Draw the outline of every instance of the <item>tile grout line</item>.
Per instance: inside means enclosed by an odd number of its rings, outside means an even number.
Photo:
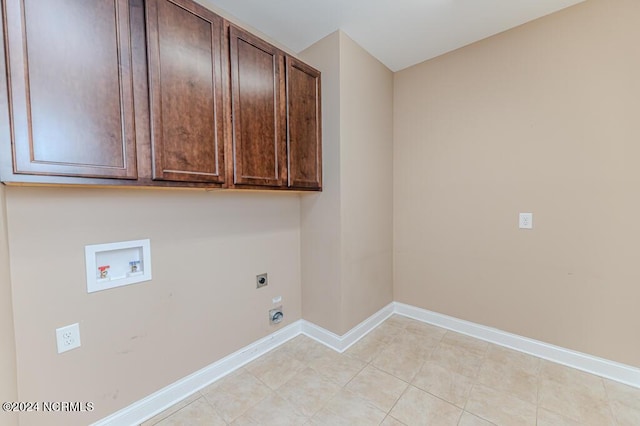
[[[536,426],[538,425],[538,423],[540,415],[540,387],[542,366],[542,362],[540,360],[536,377],[536,387],[537,385],[536,394]]]
[[[375,365],[376,360],[380,358],[382,353],[390,348],[394,349],[394,344],[407,345],[409,351],[419,348],[414,341],[402,339],[402,336],[410,335],[418,338],[419,341],[428,340],[427,336],[407,330],[407,326],[401,327],[394,324],[389,324],[393,329],[387,329],[386,332],[394,336],[387,342],[386,333],[382,339],[373,339],[374,354],[368,361],[346,353],[340,353],[340,355],[361,362],[362,366],[342,385],[326,375],[310,366],[312,362],[306,361],[303,363],[306,368],[310,368],[320,376],[338,386],[338,390],[334,393],[309,417],[305,416],[307,422],[312,419],[321,411],[326,408],[330,401],[343,391],[348,390],[347,388],[366,368],[371,367],[377,371],[388,375],[405,384],[404,389],[385,413],[381,423],[390,418],[404,424],[390,414],[398,405],[400,400],[409,392],[412,387],[452,406],[459,408],[456,404],[427,390],[421,388],[412,384],[417,377],[445,340],[445,336],[449,333],[454,336],[461,333],[447,329],[439,338],[431,339],[436,344],[428,351],[424,351],[420,350],[420,365],[415,374],[413,374],[409,380],[405,380],[397,376],[397,375]],[[489,342],[482,353],[481,361],[477,368],[469,391],[466,396],[465,401],[460,412],[457,423],[459,425],[466,413],[483,420],[493,425],[494,423],[479,415],[467,410],[472,394],[477,390],[480,385],[502,394],[509,395],[523,402],[531,404],[528,400],[523,399],[502,389],[497,389],[490,385],[483,385],[480,373],[487,364],[489,360],[494,343]],[[506,361],[510,365],[530,371],[530,365],[535,367],[534,371],[536,376],[535,383],[536,387],[535,392],[535,417],[533,425],[538,425],[540,414],[542,407],[540,406],[541,386],[543,380],[544,362],[548,362],[554,364],[559,364],[553,361],[547,361],[537,356],[524,353],[537,360],[537,365],[530,364],[520,364],[518,359],[507,358]],[[612,405],[611,393],[605,382],[606,378],[587,372],[583,373],[600,378],[596,387],[602,387],[606,398],[608,410],[607,411],[610,416],[612,421],[617,425],[617,420]],[[264,380],[254,374],[246,368],[249,364],[238,369],[250,374],[253,377],[260,383],[268,388],[271,393],[276,392],[277,394],[277,389],[271,389]],[[155,422],[155,425],[180,412],[191,405],[200,398],[196,398],[183,407]],[[208,405],[213,405],[201,390],[196,391],[195,395],[200,395]],[[245,414],[263,401],[263,398],[255,404],[250,407],[233,421]],[[461,340],[462,345],[461,348],[467,350],[473,349],[472,345],[467,348]],[[556,413],[554,409],[552,413],[565,418],[564,414]],[[503,358],[491,359],[499,363]],[[340,413],[329,410],[335,415],[340,416]],[[370,402],[368,399],[357,397],[363,401]],[[398,334],[394,335],[393,328],[398,330]],[[484,340],[470,336],[472,339],[482,341]],[[270,351],[261,356],[269,355]],[[282,383],[278,389],[284,385]]]
[[[606,397],[607,397],[607,405],[609,409],[609,411],[615,424],[618,424],[618,421],[612,406],[611,399],[609,394],[609,390],[606,385],[605,380],[604,378],[601,378],[602,384],[604,388]]]
[[[379,368],[375,365],[373,363],[380,355],[384,350],[379,350],[375,356],[370,360],[369,365],[380,372],[391,375],[393,377],[407,384],[407,386],[394,402],[387,412],[387,415],[390,416],[393,409],[397,404],[407,390],[409,388],[410,384],[401,379],[394,375],[383,370]],[[387,343],[383,343],[385,350],[390,344],[397,337],[394,337],[391,341]]]
[[[402,397],[406,394],[408,390],[411,386],[410,384],[407,384],[406,388],[403,391],[398,397],[395,401],[391,408],[389,409],[388,414],[389,415],[391,415],[391,413],[398,403]]]

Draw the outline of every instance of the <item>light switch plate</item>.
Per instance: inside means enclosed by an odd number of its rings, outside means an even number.
[[[519,228],[522,229],[532,229],[533,227],[533,217],[532,213],[520,213],[519,216]]]

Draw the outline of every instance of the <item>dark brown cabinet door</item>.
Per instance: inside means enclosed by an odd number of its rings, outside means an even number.
[[[224,179],[224,130],[221,56],[223,36],[223,22],[221,18],[189,0],[147,0],[147,21],[152,134],[153,179],[162,180],[223,183]]]
[[[322,185],[321,122],[321,87],[320,72],[296,59],[286,57],[287,115],[288,185],[293,188],[314,189],[321,189]]]
[[[233,184],[277,187],[286,185],[286,119],[284,85],[284,57],[278,49],[250,34],[231,25],[230,30],[230,47],[232,106],[232,118]]]
[[[8,58],[11,123],[13,141],[14,173],[72,176],[88,176],[133,179],[137,178],[135,129],[133,105],[130,36],[129,6],[127,0],[4,0]]]

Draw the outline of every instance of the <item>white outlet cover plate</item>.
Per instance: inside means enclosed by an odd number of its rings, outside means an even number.
[[[81,346],[79,324],[75,322],[75,324],[70,325],[56,329],[57,346],[58,353],[62,353]]]
[[[520,213],[519,216],[519,228],[522,229],[532,229],[533,227],[533,214],[531,213]]]

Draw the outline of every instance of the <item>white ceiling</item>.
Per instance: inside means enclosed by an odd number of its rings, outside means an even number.
[[[360,45],[394,72],[474,42],[583,1],[579,0],[206,0],[214,5],[261,31],[295,52],[299,52],[337,29],[341,29]]]

